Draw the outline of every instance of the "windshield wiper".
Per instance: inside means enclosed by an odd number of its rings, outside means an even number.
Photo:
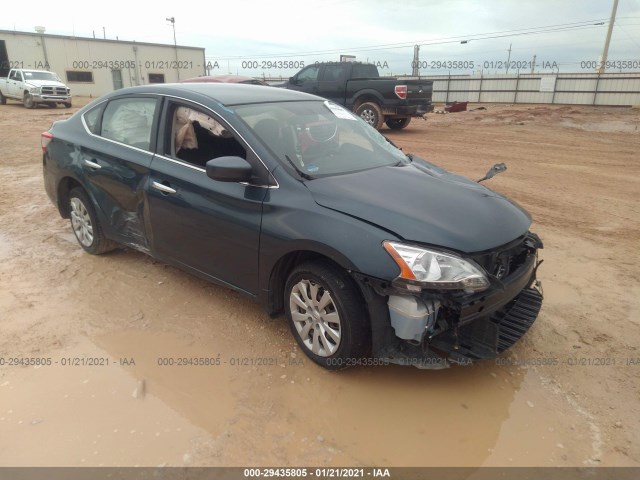
[[[289,156],[285,154],[285,158],[299,175],[303,178],[308,180],[312,180],[314,178],[313,177],[304,172],[300,170],[290,158]]]
[[[383,135],[381,134],[385,140],[389,143],[394,147],[402,151],[402,148],[397,145],[385,135]]]

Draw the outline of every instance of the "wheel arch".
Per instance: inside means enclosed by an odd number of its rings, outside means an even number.
[[[356,93],[352,99],[352,110],[354,111],[362,104],[368,102],[372,102],[378,104],[382,108],[384,100],[380,93],[374,90],[363,90]]]
[[[287,279],[295,267],[305,262],[316,260],[325,262],[348,272],[353,270],[353,264],[342,254],[326,246],[320,248],[307,246],[306,248],[301,248],[290,251],[280,256],[275,262],[270,270],[266,288],[266,307],[269,314],[275,315],[284,311],[284,290]]]
[[[77,187],[82,188],[88,195],[87,191],[78,180],[70,176],[66,176],[61,179],[57,187],[57,207],[62,218],[69,218],[70,214],[69,209],[69,195],[72,190]]]

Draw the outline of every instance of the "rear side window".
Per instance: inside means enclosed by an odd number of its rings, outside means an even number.
[[[156,99],[152,98],[124,98],[110,101],[104,111],[101,127],[101,136],[135,147],[146,150],[150,149],[151,132],[157,103]]]
[[[326,81],[337,81],[340,79],[341,73],[343,67],[340,65],[325,65],[323,71],[321,80]]]
[[[354,64],[352,74],[352,78],[379,78],[379,73],[376,66],[372,64]]]
[[[83,117],[88,128],[90,132],[94,134],[99,135],[100,131],[100,123],[101,115],[105,107],[105,103],[103,103],[86,112]]]

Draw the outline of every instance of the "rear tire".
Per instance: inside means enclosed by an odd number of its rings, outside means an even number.
[[[58,105],[54,102],[46,102],[46,105],[50,108],[56,108],[57,106]]]
[[[81,247],[90,254],[98,255],[113,250],[118,244],[106,238],[100,225],[92,203],[85,191],[78,187],[71,190],[69,197],[69,208],[71,225],[75,236]]]
[[[409,124],[411,120],[411,117],[404,117],[402,118],[391,118],[387,119],[385,123],[390,129],[394,130],[398,130],[406,128]]]
[[[371,345],[370,323],[359,291],[351,278],[344,270],[327,262],[319,261],[310,261],[301,264],[292,271],[286,283],[284,297],[285,311],[291,331],[301,349],[312,361],[329,370],[340,370],[354,365],[368,356]]]
[[[384,117],[381,110],[380,106],[373,102],[366,102],[361,104],[356,108],[355,113],[359,116],[366,122],[377,130],[381,129],[384,123]]]

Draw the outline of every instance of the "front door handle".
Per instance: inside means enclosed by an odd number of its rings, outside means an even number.
[[[91,167],[89,168],[98,169],[103,168],[99,164],[93,161],[85,159],[84,161],[85,165]]]
[[[152,187],[156,189],[165,194],[175,194],[176,190],[167,185],[154,181],[152,183]]]

